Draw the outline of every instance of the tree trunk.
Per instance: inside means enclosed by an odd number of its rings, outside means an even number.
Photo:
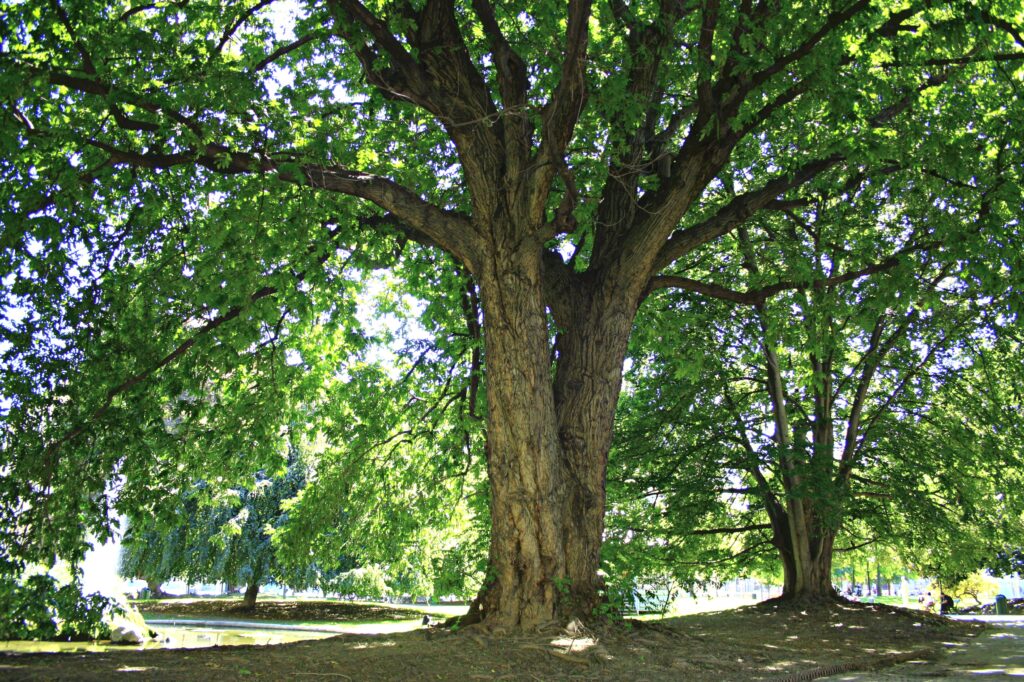
[[[257,580],[248,584],[245,591],[242,604],[242,608],[245,610],[253,610],[255,609],[257,597],[261,586]]]
[[[783,518],[784,523],[777,523],[773,517],[773,544],[779,551],[784,573],[782,601],[822,601],[833,600],[838,596],[832,583],[832,565],[834,534],[828,533],[801,532],[800,528],[794,529],[789,522],[790,515],[786,514]],[[803,529],[813,527],[813,523],[804,523]],[[793,546],[800,542],[802,546]]]
[[[606,475],[608,456],[614,431],[614,416],[621,387],[623,363],[636,310],[627,298],[613,290],[590,292],[570,310],[562,310],[558,321],[562,328],[555,343],[556,361],[554,391],[559,443],[562,449],[566,483],[562,511],[566,524],[566,550],[575,616],[590,617],[603,596],[603,581],[598,579],[606,500]]]
[[[491,495],[491,522],[490,571],[474,612],[491,628],[532,628],[577,617],[588,620],[602,597],[598,574],[603,527],[606,464],[624,356],[632,318],[622,314],[614,316],[619,328],[590,316],[580,317],[580,327],[563,333],[556,347],[557,374],[553,382],[548,314],[542,289],[540,249],[526,248],[492,258],[478,276],[484,317],[488,410],[487,453]]]
[[[548,362],[548,331],[541,290],[539,249],[535,254],[515,252],[492,258],[479,280],[484,317],[488,411],[486,448],[491,494],[491,539],[488,574],[480,605],[480,615],[492,626],[515,628],[533,626],[555,620],[567,574],[560,503],[564,485]]]
[[[162,582],[156,579],[146,578],[146,584],[152,598],[159,599],[166,596],[162,589]]]

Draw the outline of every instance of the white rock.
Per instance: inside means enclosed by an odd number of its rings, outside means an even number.
[[[141,644],[148,640],[149,631],[134,624],[120,623],[112,627],[111,632],[110,641],[115,644]]]

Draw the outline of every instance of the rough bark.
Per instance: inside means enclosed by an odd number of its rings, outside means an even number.
[[[813,601],[830,600],[837,597],[837,593],[832,583],[832,568],[834,532],[801,532],[793,528],[788,513],[779,517],[777,511],[772,515],[773,543],[779,552],[784,574],[782,599],[786,601]],[[803,528],[813,527],[813,523],[804,523]]]
[[[256,605],[257,598],[260,588],[259,582],[252,582],[247,585],[243,598],[242,607],[245,610],[254,610]]]
[[[491,519],[490,575],[481,600],[480,615],[496,627],[528,627],[554,620],[560,605],[560,593],[567,576],[561,500],[565,485],[556,428],[553,393],[548,370],[548,332],[542,296],[540,249],[519,248],[506,251],[488,262],[479,277],[485,324],[485,349],[487,360],[488,424],[487,455],[491,494]]]
[[[598,574],[605,507],[605,475],[624,358],[635,310],[626,291],[614,289],[600,295],[581,290],[549,308],[540,248],[513,249],[490,261],[478,277],[484,313],[488,400],[488,468],[491,485],[491,520],[490,576],[479,600],[479,618],[496,628],[532,628],[576,618],[590,619],[603,594]],[[553,355],[548,312],[553,311],[558,331]]]
[[[601,598],[602,585],[597,578],[604,527],[607,460],[612,441],[615,411],[622,380],[622,368],[636,308],[629,293],[617,288],[611,287],[579,295],[570,308],[557,311],[555,316],[560,329],[555,347],[556,363],[554,390],[559,442],[562,450],[567,484],[561,512],[566,519],[567,559],[572,581],[572,594],[581,616],[590,616]]]

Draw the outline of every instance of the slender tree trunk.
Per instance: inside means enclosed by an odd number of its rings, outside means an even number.
[[[255,609],[257,597],[261,586],[257,580],[248,584],[245,591],[242,604],[242,608],[245,610],[253,610]]]

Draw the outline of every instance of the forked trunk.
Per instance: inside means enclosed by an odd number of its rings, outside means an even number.
[[[542,294],[540,252],[532,254],[515,253],[492,261],[494,265],[479,276],[484,311],[488,400],[487,456],[491,491],[491,519],[490,574],[478,600],[479,614],[489,627],[526,629],[575,618],[590,618],[602,596],[598,574],[605,502],[605,471],[629,325],[619,338],[605,338],[585,333],[567,333],[557,347],[557,375],[553,382],[548,318]]]
[[[242,604],[242,608],[246,610],[255,610],[256,602],[260,587],[259,582],[252,582],[247,585],[244,595]]]
[[[834,534],[830,533],[800,532],[791,528],[788,523],[781,533],[775,528],[774,544],[778,548],[784,569],[782,600],[809,601],[833,600],[837,594],[832,582],[832,563]]]

